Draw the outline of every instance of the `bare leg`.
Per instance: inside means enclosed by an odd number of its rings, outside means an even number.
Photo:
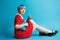
[[[39,25],[37,23],[36,25],[36,29],[39,31],[48,33],[52,33],[52,31]]]
[[[30,21],[32,22],[33,26],[33,32],[36,28],[39,32],[39,37],[41,35],[52,36],[56,34],[58,32],[56,31],[52,31],[41,26],[37,24],[31,19]],[[46,33],[48,34],[45,34]]]
[[[37,24],[31,19],[30,21],[33,23],[33,31],[36,29],[41,32],[52,33],[52,31],[41,26]]]

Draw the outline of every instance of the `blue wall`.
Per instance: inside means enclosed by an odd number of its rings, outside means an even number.
[[[24,15],[23,16],[25,20],[27,19],[28,15],[31,15],[34,21],[38,24],[52,30],[52,29],[55,30],[59,30],[60,28],[60,0],[0,0],[0,33],[1,37],[9,37],[7,38],[12,37],[13,37],[14,33],[13,35],[14,29],[14,18],[17,12],[17,9],[18,5],[23,4],[26,6],[26,11]],[[36,31],[37,32],[32,32],[34,33],[38,32]]]

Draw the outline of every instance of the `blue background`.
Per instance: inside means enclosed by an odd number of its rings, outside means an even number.
[[[26,11],[24,15],[23,16],[25,20],[27,19],[28,15],[31,15],[34,21],[38,24],[42,26],[51,30],[58,30],[58,34],[54,36],[50,37],[46,36],[38,36],[38,33],[40,33],[36,30],[35,30],[30,38],[24,39],[19,39],[22,40],[59,40],[60,36],[59,37],[60,33],[60,0],[0,0],[0,38],[1,40],[4,39],[2,40],[8,39],[12,40],[16,40],[18,39],[14,38],[14,18],[17,13],[17,7],[21,4],[25,5],[26,7]]]

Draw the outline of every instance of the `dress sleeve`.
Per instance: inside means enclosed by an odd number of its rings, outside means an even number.
[[[18,15],[16,15],[15,19],[15,23],[14,21],[15,25],[17,24],[21,24],[22,22],[22,18]]]

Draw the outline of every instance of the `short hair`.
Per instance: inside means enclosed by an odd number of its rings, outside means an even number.
[[[17,9],[18,9],[18,13],[21,7],[26,7],[23,5],[19,5]]]

